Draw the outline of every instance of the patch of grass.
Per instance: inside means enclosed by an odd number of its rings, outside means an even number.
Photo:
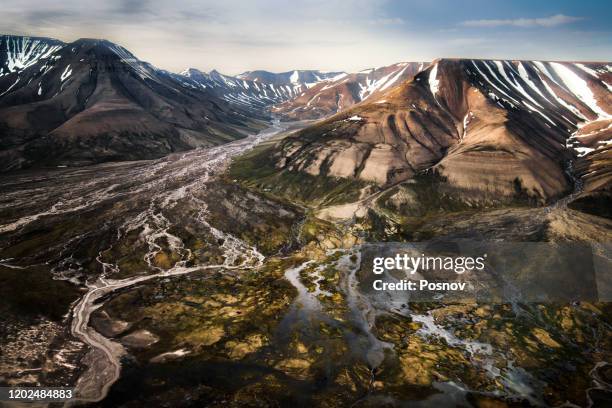
[[[307,243],[311,241],[317,241],[319,236],[326,236],[337,235],[338,231],[336,227],[331,223],[327,221],[317,218],[313,216],[307,216],[301,228],[299,238],[301,243]]]

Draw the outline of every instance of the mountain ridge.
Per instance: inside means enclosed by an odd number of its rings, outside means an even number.
[[[482,194],[493,200],[505,197],[525,196],[542,203],[567,193],[572,187],[565,168],[576,155],[575,146],[566,146],[566,142],[588,123],[610,120],[610,65],[604,64],[477,60],[465,59],[438,59],[410,80],[384,94],[335,115],[282,141],[274,152],[277,171],[302,172],[315,176],[340,177],[374,183],[383,187],[403,182],[428,169],[443,180],[442,187],[476,203]],[[599,164],[600,178],[599,188],[610,188],[610,172]],[[609,156],[609,139],[596,138],[596,143],[601,144]]]
[[[273,112],[282,116],[287,120],[320,119],[334,114],[364,101],[369,98],[412,77],[429,64],[425,62],[402,62],[382,67],[364,69],[355,73],[346,73],[314,85],[292,100],[281,103],[273,108]]]
[[[247,109],[261,112],[266,111],[273,105],[292,99],[315,83],[303,82],[307,79],[317,80],[309,77],[303,80],[298,78],[293,82],[285,80],[285,73],[277,74],[265,71],[266,77],[270,80],[264,81],[256,76],[252,78],[238,76],[232,77],[213,70],[207,73],[194,68],[188,68],[179,74],[194,82],[196,86],[213,89],[223,99],[230,103],[234,103]],[[325,81],[324,74],[318,77],[321,81]],[[318,71],[309,72],[314,76]]]

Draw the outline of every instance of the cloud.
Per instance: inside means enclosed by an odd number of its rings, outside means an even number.
[[[500,33],[492,29],[491,35],[483,36],[481,30],[473,34],[462,24],[449,25],[447,21],[459,21],[451,8],[440,6],[435,20],[429,15],[421,16],[417,7],[409,12],[395,8],[390,0],[313,0],[288,2],[284,0],[171,0],[67,0],[42,2],[38,0],[1,0],[0,32],[51,37],[69,42],[81,37],[104,38],[124,46],[139,58],[165,69],[178,72],[190,66],[205,70],[215,69],[228,74],[236,74],[247,70],[260,69],[282,72],[298,68],[357,71],[369,66],[380,66],[402,61],[422,61],[444,56],[477,58],[599,60],[612,53],[610,41],[602,41],[610,32],[595,32],[593,27],[585,27],[585,33],[545,30],[535,37],[526,30]],[[577,17],[553,16],[546,19],[495,20],[495,24],[534,25],[558,24]],[[596,24],[606,16],[586,15]],[[475,25],[492,26],[490,19]]]
[[[461,25],[468,27],[498,27],[503,26],[526,27],[552,27],[570,23],[584,19],[581,17],[567,16],[562,14],[558,14],[549,17],[539,18],[529,18],[507,19],[492,19],[470,20],[462,22]]]
[[[388,0],[312,0],[291,2],[291,6],[284,0],[259,0],[255,2],[239,0],[111,0],[104,2],[97,0],[67,0],[48,2],[37,0],[2,0],[0,22],[1,32],[50,37],[69,42],[81,37],[103,38],[122,45],[139,58],[165,69],[177,72],[191,65],[206,71],[216,67],[222,72],[232,74],[260,68],[276,71],[286,71],[298,67],[331,70],[358,70],[367,65],[381,65],[380,60],[391,63],[402,58],[396,42],[390,39],[399,33],[389,28],[399,28],[403,22],[398,15],[388,15],[384,7]],[[370,51],[364,56],[363,49]]]
[[[378,18],[380,19],[369,20],[368,23],[370,25],[400,25],[404,24],[404,20],[400,18]]]
[[[120,13],[131,15],[135,14],[139,14],[143,12],[148,10],[149,4],[149,0],[120,0],[115,10]]]

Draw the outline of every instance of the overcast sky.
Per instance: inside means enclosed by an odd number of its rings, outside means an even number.
[[[273,0],[257,1],[222,0],[212,1],[180,0],[75,0],[53,1],[29,0],[3,0],[0,15],[0,32],[53,37],[69,42],[81,37],[105,38],[126,47],[138,57],[159,67],[178,72],[190,66],[207,71],[214,68],[226,74],[236,74],[247,70],[262,69],[279,72],[295,69],[313,69],[354,71],[401,61],[428,61],[438,57],[576,60],[612,60],[612,3],[606,0],[596,1],[475,0],[469,1],[445,0],[440,1],[332,0]]]

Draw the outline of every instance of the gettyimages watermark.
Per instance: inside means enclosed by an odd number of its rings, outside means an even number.
[[[606,243],[490,242],[464,240],[410,243],[381,243],[363,244],[361,251],[361,263],[358,269],[360,290],[375,296],[386,296],[402,302],[427,301],[536,302],[612,301],[612,244]]]

